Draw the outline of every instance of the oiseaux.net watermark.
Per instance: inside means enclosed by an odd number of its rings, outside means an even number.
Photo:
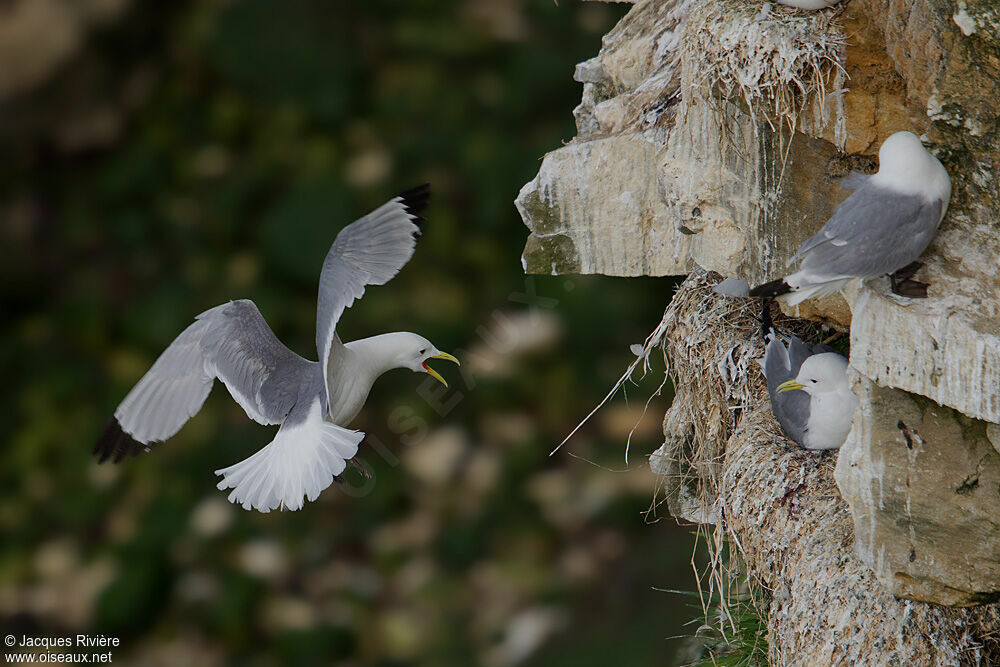
[[[4,664],[105,664],[112,663],[114,650],[120,646],[120,640],[116,637],[99,634],[79,634],[72,636],[39,636],[7,634],[4,639]]]

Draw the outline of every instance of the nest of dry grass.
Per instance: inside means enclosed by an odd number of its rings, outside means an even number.
[[[707,617],[710,603],[716,606],[715,618],[733,619],[729,598],[734,590],[765,607],[766,592],[746,579],[740,556],[743,549],[725,522],[727,501],[721,488],[728,443],[737,430],[752,429],[754,442],[780,445],[784,438],[767,405],[766,383],[758,363],[764,354],[761,332],[761,302],[756,299],[737,299],[720,296],[712,290],[722,277],[700,270],[693,272],[677,290],[659,326],[643,347],[646,356],[658,348],[668,360],[667,373],[675,388],[675,398],[664,420],[665,445],[651,458],[651,465],[664,481],[665,499],[673,516],[697,524],[699,542],[707,548],[708,564],[700,567],[692,561]],[[774,313],[776,328],[814,342],[824,335],[817,323],[783,317]],[[728,629],[718,628],[725,636]],[[736,632],[735,623],[728,631]]]
[[[649,351],[658,346],[669,361],[668,374],[675,387],[675,398],[665,420],[664,429],[667,441],[654,464],[664,476],[673,514],[696,523],[717,523],[720,473],[727,442],[746,413],[767,400],[766,384],[757,360],[763,357],[763,342],[761,334],[761,302],[756,299],[736,299],[719,296],[712,290],[721,277],[711,272],[697,271],[689,276],[674,295],[660,325],[647,344]],[[806,340],[817,340],[821,335],[820,325],[809,321],[786,318],[776,312],[775,324],[783,332],[794,334]],[[776,422],[770,421],[772,437],[781,438]]]
[[[712,289],[720,276],[697,270],[678,289],[654,336],[644,346],[645,355],[659,348],[669,358],[669,375],[677,389],[665,422],[666,445],[657,454],[652,466],[664,475],[673,515],[697,522],[701,554],[707,553],[707,560],[691,558],[706,623],[726,646],[740,646],[748,615],[767,627],[767,645],[755,647],[750,656],[765,651],[775,664],[798,663],[813,656],[840,656],[846,664],[877,654],[913,664],[987,664],[998,649],[995,634],[999,612],[996,607],[961,611],[899,601],[879,586],[871,570],[852,557],[853,523],[837,490],[833,473],[836,455],[808,452],[785,440],[769,408],[764,379],[756,360],[763,355],[759,300],[720,297]],[[815,323],[775,315],[775,328],[816,343],[827,334]],[[885,619],[887,625],[907,630],[888,633],[881,620],[854,622],[851,619]]]

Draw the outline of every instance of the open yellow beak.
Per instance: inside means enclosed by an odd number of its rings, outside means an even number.
[[[426,362],[421,363],[427,373],[439,381],[447,388],[448,384],[442,376],[433,369],[429,367]],[[458,359],[449,353],[442,352],[429,358],[430,359],[441,359],[453,362],[457,365],[461,365]]]
[[[799,390],[804,389],[804,385],[799,383],[794,380],[788,380],[778,386],[776,392],[778,393],[782,393],[794,390]]]

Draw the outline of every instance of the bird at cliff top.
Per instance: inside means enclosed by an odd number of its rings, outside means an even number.
[[[273,440],[249,458],[215,472],[222,477],[218,489],[232,489],[228,499],[249,510],[300,509],[306,497],[311,502],[345,470],[346,465],[356,454],[364,433],[346,428],[361,409],[376,378],[396,367],[428,374],[447,386],[445,380],[426,363],[431,359],[458,360],[415,333],[396,332],[343,343],[335,330],[343,311],[364,294],[366,285],[381,285],[391,280],[413,255],[430,189],[425,185],[405,192],[340,230],[323,263],[319,281],[316,339],[320,362],[307,361],[282,345],[251,300],[232,301],[204,312],[176,338],[119,405],[93,450],[101,463],[112,457],[116,463],[174,435],[202,406],[217,377],[250,418],[263,425],[281,424]]]
[[[890,273],[892,291],[903,296],[925,298],[927,285],[910,279],[922,265],[916,261],[931,242],[946,212],[951,194],[951,183],[947,172],[938,160],[925,149],[918,138],[910,132],[897,132],[885,140],[879,151],[879,171],[873,175],[851,174],[840,185],[855,191],[838,206],[830,220],[812,237],[803,243],[789,263],[802,259],[798,272],[755,287],[749,296],[776,297],[789,305],[795,305],[808,298],[833,294],[853,278],[866,278]]]
[[[777,0],[778,3],[784,5],[797,8],[809,10],[816,10],[826,8],[837,4],[842,0]]]
[[[779,338],[770,321],[770,300],[764,302],[764,334],[766,346],[762,364],[773,413],[787,437],[806,449],[813,450],[837,449],[842,445],[851,429],[855,410],[859,402],[849,387],[846,375],[848,360],[829,346],[809,344],[792,335],[787,346]]]

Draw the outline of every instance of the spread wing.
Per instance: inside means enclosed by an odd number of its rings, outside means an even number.
[[[943,214],[943,201],[928,201],[921,196],[901,194],[874,184],[870,179],[863,181],[857,178],[853,184],[859,184],[854,193],[838,206],[834,214],[819,232],[805,242],[790,262],[802,257],[801,271],[807,273],[811,280],[829,280],[859,276],[871,276],[892,272],[917,259],[933,239]]]
[[[100,463],[113,456],[116,463],[174,435],[202,406],[216,378],[220,379],[250,418],[262,424],[279,424],[295,405],[302,376],[308,372],[318,373],[318,365],[296,355],[277,339],[252,301],[240,300],[218,306],[203,313],[173,341],[117,408],[93,450]]]
[[[320,278],[317,308],[317,324],[316,343],[324,378],[326,397],[330,396],[328,365],[331,357],[331,352],[337,342],[336,325],[344,310],[363,295],[367,285],[381,285],[393,278],[412,256],[422,221],[420,214],[425,209],[429,196],[429,186],[425,184],[404,192],[341,230],[334,242],[324,262]]]

